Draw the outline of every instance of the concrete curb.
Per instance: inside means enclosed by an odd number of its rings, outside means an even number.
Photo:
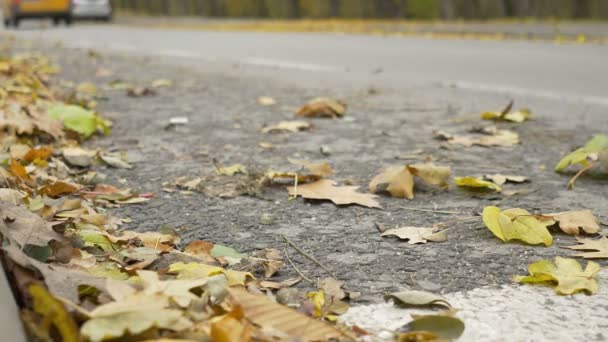
[[[2,331],[2,336],[1,340],[15,342],[25,342],[27,340],[19,314],[19,311],[3,267],[0,263],[0,307],[2,308],[0,311],[0,331]]]

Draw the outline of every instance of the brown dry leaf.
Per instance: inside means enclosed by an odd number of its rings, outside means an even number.
[[[282,121],[276,124],[268,126],[261,129],[262,133],[273,133],[290,132],[295,133],[300,131],[307,130],[311,128],[311,124],[305,121],[299,121]]]
[[[577,211],[568,211],[559,213],[545,214],[542,216],[546,216],[558,222],[560,229],[567,234],[572,235],[579,235],[581,229],[588,234],[594,234],[600,231],[599,221],[590,210],[579,210]]]
[[[31,179],[26,170],[24,166],[18,161],[14,159],[11,159],[9,169],[13,175],[21,179],[26,180],[31,180]]]
[[[156,89],[146,87],[134,87],[127,89],[126,94],[131,97],[133,97],[155,96],[157,93]]]
[[[331,175],[334,171],[328,163],[312,163],[308,161],[296,159],[288,158],[288,161],[292,164],[304,167],[306,169],[313,175],[317,176],[321,178],[324,178]]]
[[[322,179],[313,183],[305,184],[297,186],[287,187],[288,191],[291,196],[301,196],[306,199],[329,200],[338,205],[356,204],[367,207],[374,208],[381,208],[380,204],[375,199],[376,195],[360,193],[356,191],[359,187],[355,186],[344,186],[338,187],[333,180],[326,179]]]
[[[204,264],[216,265],[218,264],[217,260],[211,256],[211,251],[215,244],[205,241],[201,240],[195,240],[186,246],[183,252],[186,254],[193,256],[201,260]]]
[[[317,287],[323,290],[327,296],[336,300],[340,300],[346,298],[346,292],[341,287],[345,284],[341,281],[337,280],[333,278],[325,278],[317,282]]]
[[[602,236],[598,239],[591,239],[576,237],[577,242],[580,245],[569,246],[565,246],[565,248],[584,252],[576,254],[573,256],[589,259],[603,259],[608,258],[608,237]]]
[[[98,151],[91,150],[87,150],[79,147],[67,147],[62,149],[62,154],[65,160],[69,165],[83,167],[87,167],[92,165],[94,161]]]
[[[508,182],[516,183],[520,183],[527,182],[529,178],[522,176],[511,175],[495,174],[488,174],[483,177],[488,180],[489,180],[498,185],[502,185]]]
[[[298,110],[297,113],[298,116],[315,117],[326,117],[335,118],[344,116],[346,109],[346,104],[338,100],[323,97],[319,97],[314,99],[310,101]]]
[[[497,130],[492,133],[486,133],[486,135],[480,137],[470,136],[456,136],[443,131],[439,130],[434,132],[435,138],[445,141],[451,145],[461,145],[467,147],[477,145],[487,147],[497,146],[502,147],[509,147],[519,143],[519,135],[513,131],[507,130]]]
[[[53,151],[52,147],[46,146],[40,146],[42,147],[30,149],[23,157],[23,161],[24,160],[28,162],[32,162],[36,160],[46,160],[52,155]]]
[[[447,237],[446,233],[438,228],[432,227],[415,227],[408,226],[404,227],[400,227],[386,230],[380,236],[396,236],[403,240],[408,240],[408,244],[412,244],[427,243],[427,241],[438,242],[442,242],[447,240]]]
[[[0,188],[0,201],[9,203],[16,206],[23,203],[23,199],[27,197],[26,193],[19,192],[21,191],[5,188]]]
[[[241,321],[229,315],[225,315],[211,321],[211,333],[210,333],[212,341],[217,342],[247,342],[251,341],[253,331],[252,326],[245,321],[246,320]]]
[[[443,187],[447,187],[449,178],[451,173],[451,168],[448,166],[439,166],[432,163],[425,163],[421,164],[414,164],[406,166],[412,175],[420,177],[426,184],[435,185]]]
[[[47,184],[43,186],[43,187],[39,189],[39,195],[45,195],[51,197],[59,197],[59,196],[72,194],[76,192],[82,188],[82,186],[78,184],[65,181],[55,181],[57,182]]]
[[[242,306],[244,314],[249,320],[260,327],[264,330],[277,330],[287,335],[286,339],[293,340],[299,339],[311,341],[324,341],[332,339],[348,338],[350,337],[329,324],[313,319],[298,312],[292,309],[277,303],[269,299],[265,296],[252,294],[242,288],[232,287],[227,289],[232,297]]]
[[[142,246],[149,248],[162,251],[167,251],[172,250],[175,244],[179,243],[179,239],[174,236],[170,234],[165,234],[154,232],[145,232],[141,233],[132,231],[123,231],[120,236],[116,236],[107,234],[106,235],[111,242],[126,242],[136,240],[140,241]]]
[[[251,265],[250,269],[255,270],[263,270],[266,278],[270,277],[280,270],[283,265],[283,256],[281,251],[277,249],[272,248],[268,248],[263,250],[258,251],[249,257],[249,261]]]
[[[385,191],[391,194],[392,196],[410,199],[414,199],[414,191],[413,193],[414,181],[413,176],[406,166],[395,166],[388,168],[380,174],[373,178],[369,185],[369,191],[373,193],[383,192]]]
[[[14,239],[22,248],[26,245],[30,245],[43,247],[47,247],[50,241],[65,241],[64,237],[53,230],[51,224],[35,214],[30,212],[26,207],[19,205],[16,206],[6,202],[0,202],[0,230],[6,238]]]

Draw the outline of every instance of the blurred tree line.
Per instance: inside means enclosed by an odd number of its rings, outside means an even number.
[[[159,15],[225,17],[296,18],[398,18],[423,19],[481,19],[526,17],[572,19],[588,18],[593,19],[608,19],[608,0],[111,0],[116,9],[121,9],[140,14]]]

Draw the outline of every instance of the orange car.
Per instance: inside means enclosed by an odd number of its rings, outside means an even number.
[[[17,27],[21,19],[28,18],[52,18],[55,25],[57,25],[63,20],[67,24],[72,24],[71,7],[71,0],[2,0],[2,10],[4,21],[6,27],[12,26]]]

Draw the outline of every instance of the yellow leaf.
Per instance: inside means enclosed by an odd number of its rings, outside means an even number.
[[[302,107],[297,111],[297,115],[301,116],[312,117],[328,117],[332,118],[341,117],[345,115],[346,109],[346,104],[340,101],[330,98],[320,97],[312,100]]]
[[[173,81],[168,79],[157,79],[152,82],[152,87],[157,88],[166,87],[170,87],[173,85]]]
[[[220,167],[216,170],[217,174],[221,175],[232,176],[239,173],[243,174],[247,174],[247,170],[246,167],[241,164],[235,164],[228,166],[224,167]]]
[[[223,274],[226,278],[229,286],[241,285],[245,286],[249,279],[256,279],[250,272],[245,272],[221,268],[221,267],[214,266],[198,263],[187,263],[179,262],[170,265],[169,270],[170,273],[178,273],[177,279],[200,279],[219,274]]]
[[[531,113],[529,109],[521,109],[516,111],[510,112],[513,105],[513,101],[511,101],[501,112],[495,111],[481,113],[481,118],[485,120],[496,120],[509,121],[519,123],[530,119]]]
[[[45,329],[44,333],[50,335],[51,324],[55,328],[61,337],[61,341],[68,342],[75,342],[79,341],[78,330],[76,325],[72,317],[68,312],[61,301],[54,298],[42,285],[36,284],[31,284],[28,289],[33,301],[33,310],[44,318],[43,323],[38,329]]]
[[[497,207],[493,206],[489,206],[484,208],[482,216],[483,221],[487,228],[496,236],[503,241],[520,240],[529,244],[539,244],[543,243],[547,246],[551,245],[553,240],[551,235],[546,227],[554,223],[551,221],[539,221],[536,217],[525,210],[517,208],[509,209],[502,211]]]
[[[528,283],[551,282],[556,284],[555,291],[559,294],[567,295],[582,291],[585,291],[591,294],[597,293],[599,289],[599,285],[595,277],[601,269],[600,265],[591,261],[588,262],[584,271],[580,264],[574,259],[556,257],[554,263],[549,260],[541,260],[533,263],[528,266],[529,275],[525,276],[515,276],[514,280],[518,282]]]
[[[371,194],[367,194],[356,192],[357,186],[335,186],[334,180],[322,179],[313,183],[311,183],[286,188],[291,196],[300,196],[307,199],[325,200],[329,200],[338,205],[356,204],[372,208],[381,208],[380,204],[373,198],[378,197]]]
[[[489,180],[498,185],[502,185],[508,182],[518,183],[522,183],[527,181],[528,179],[526,177],[522,176],[511,175],[495,174],[489,174],[484,176],[485,179]]]
[[[380,174],[373,178],[369,185],[369,191],[375,193],[385,191],[389,193],[394,197],[398,197],[410,199],[414,199],[414,190],[413,192],[414,183],[413,176],[406,166],[396,166],[388,168]]]
[[[308,161],[296,159],[288,158],[289,162],[295,165],[301,166],[308,170],[312,175],[322,178],[329,176],[333,174],[333,170],[328,163],[312,163]]]
[[[246,342],[251,341],[252,334],[252,330],[251,326],[247,324],[243,324],[238,320],[228,315],[226,315],[221,317],[221,319],[216,319],[211,322],[211,339],[215,342]]]
[[[496,184],[489,181],[486,181],[476,177],[465,176],[467,177],[454,177],[454,183],[458,186],[464,187],[479,188],[486,188],[494,190],[498,192],[502,191],[502,188]]]
[[[307,293],[307,297],[311,299],[314,306],[314,317],[319,318],[323,317],[324,313],[325,295],[325,294],[323,290],[318,290],[320,291],[316,291]]]
[[[276,104],[277,103],[275,99],[271,97],[267,96],[262,96],[257,99],[257,103],[263,106],[271,106]]]
[[[559,172],[565,169],[569,166],[575,164],[579,164],[586,168],[589,164],[588,159],[592,154],[602,152],[600,151],[608,149],[608,135],[596,135],[591,139],[582,147],[574,151],[562,158],[556,166],[555,171]]]
[[[451,172],[451,168],[448,166],[439,166],[432,163],[426,163],[422,164],[415,164],[407,166],[408,170],[415,176],[419,177],[426,183],[431,185],[435,185],[444,187],[448,187],[448,180],[450,176]]]

